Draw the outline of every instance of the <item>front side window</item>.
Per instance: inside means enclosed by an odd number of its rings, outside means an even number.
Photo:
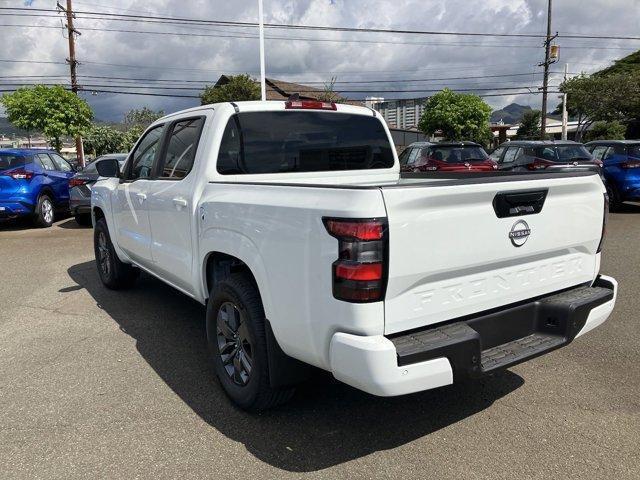
[[[133,180],[147,178],[151,176],[154,159],[159,148],[163,130],[163,126],[157,126],[148,132],[138,144],[132,155],[132,162],[130,171],[127,180]]]
[[[552,147],[538,147],[534,149],[534,155],[539,158],[550,161],[557,161],[556,150]]]
[[[198,142],[204,122],[204,117],[194,118],[176,122],[173,127],[170,135],[160,175],[163,178],[180,179],[185,177],[192,169]]]
[[[391,168],[394,164],[393,150],[382,124],[378,118],[371,116],[345,114],[332,112],[290,111],[245,112],[234,115],[229,121],[225,130],[219,153],[217,168],[220,174],[263,174],[267,173],[335,171]]]
[[[49,155],[52,159],[56,168],[56,170],[64,172],[69,172],[73,170],[69,163],[62,157],[60,155],[54,154],[49,154]]]

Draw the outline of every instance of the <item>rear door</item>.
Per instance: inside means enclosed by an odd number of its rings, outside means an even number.
[[[151,251],[155,270],[164,278],[188,292],[193,292],[192,270],[194,246],[192,242],[192,223],[196,215],[193,199],[197,176],[193,170],[200,138],[206,117],[198,116],[193,118],[179,119],[167,127],[167,140],[159,159],[154,181],[150,183],[148,191],[148,207],[152,238]]]
[[[448,180],[421,186],[407,184],[382,188],[389,224],[389,261],[388,284],[385,300],[385,332],[390,334],[476,313],[563,289],[593,280],[598,270],[596,251],[601,237],[604,201],[602,183],[597,175],[570,176],[559,174],[533,174],[525,176],[526,180],[503,182],[479,181],[474,179]],[[524,193],[528,195],[537,193],[545,197],[540,213],[499,217],[493,205],[498,193],[514,204],[524,203],[518,194]]]

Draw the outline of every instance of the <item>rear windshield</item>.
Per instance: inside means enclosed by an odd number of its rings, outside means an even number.
[[[484,161],[488,159],[488,155],[481,146],[443,146],[441,147],[430,147],[423,150],[422,156],[431,159],[448,163],[466,163],[478,161]]]
[[[640,158],[640,144],[636,144],[628,146],[628,155],[633,157],[637,157]]]
[[[23,156],[14,155],[12,154],[0,153],[0,170],[4,170],[24,166],[26,158]]]
[[[564,162],[584,160],[591,160],[592,156],[583,145],[560,145],[556,146],[534,147],[535,156],[546,160],[560,162]]]
[[[218,158],[217,169],[220,174],[256,174],[267,173],[333,171],[390,168],[394,163],[393,151],[381,121],[373,116],[352,115],[332,112],[279,111],[275,112],[243,112],[231,117],[225,129]]]

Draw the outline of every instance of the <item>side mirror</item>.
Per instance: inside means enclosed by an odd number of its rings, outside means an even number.
[[[119,178],[120,174],[119,162],[115,159],[105,159],[97,162],[96,167],[98,174],[102,177],[115,178]]]

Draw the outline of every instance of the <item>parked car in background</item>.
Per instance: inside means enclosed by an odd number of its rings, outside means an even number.
[[[586,170],[600,172],[601,168],[600,163],[595,161],[584,145],[571,141],[546,141],[518,140],[502,144],[489,155],[497,164],[500,170],[523,171],[535,171],[539,170],[564,172]]]
[[[116,159],[122,168],[126,159],[128,154],[123,153],[104,155],[97,158],[75,174],[69,181],[70,211],[80,225],[91,225],[91,186],[98,180],[99,176],[96,166],[96,161],[107,159]]]
[[[586,146],[595,159],[602,162],[604,179],[609,197],[611,211],[619,208],[622,202],[635,200],[640,202],[640,140],[601,140],[587,143]]]
[[[33,217],[35,224],[42,227],[48,227],[54,222],[56,210],[60,212],[69,210],[69,192],[68,183],[69,179],[75,172],[72,166],[55,151],[27,149],[0,149],[0,218]]]
[[[490,171],[498,169],[496,163],[491,160],[480,144],[470,142],[433,143],[429,142],[415,142],[408,146],[399,157],[401,172],[456,171]]]

